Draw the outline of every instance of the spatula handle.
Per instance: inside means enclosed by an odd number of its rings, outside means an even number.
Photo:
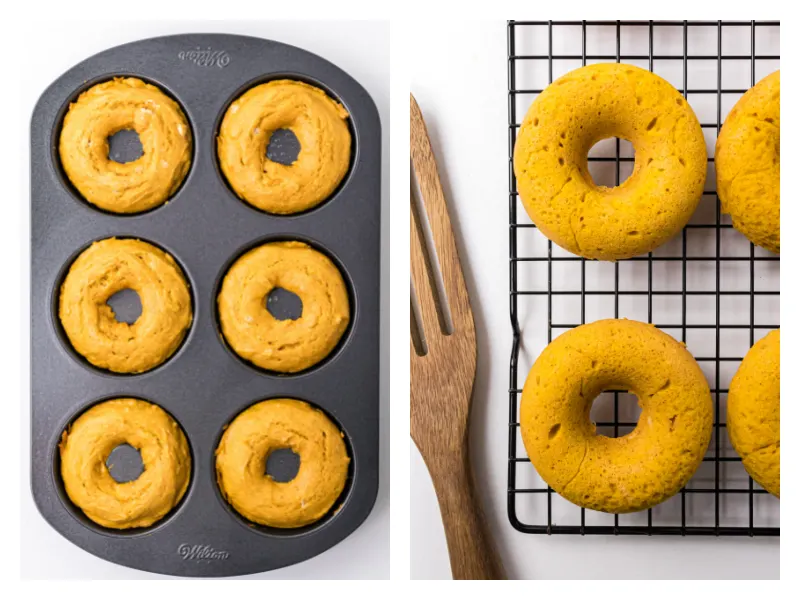
[[[468,454],[457,460],[451,469],[433,474],[434,485],[439,503],[445,530],[453,578],[459,580],[493,580],[506,579],[502,564],[493,544],[474,484]]]

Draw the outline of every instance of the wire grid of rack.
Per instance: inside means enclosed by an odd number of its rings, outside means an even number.
[[[779,66],[779,21],[763,22],[681,21],[508,21],[510,314],[513,331],[509,395],[508,515],[513,527],[525,533],[562,534],[758,536],[779,536],[779,501],[751,480],[726,438],[724,415],[728,382],[747,349],[768,331],[779,327],[779,257],[755,247],[733,229],[728,216],[721,214],[714,183],[713,146],[727,111],[751,85]],[[519,434],[519,398],[527,369],[519,365],[527,337],[525,320],[541,325],[546,309],[546,343],[562,331],[599,318],[627,316],[649,321],[688,345],[709,379],[715,410],[712,443],[699,471],[680,493],[659,507],[631,515],[607,515],[570,505],[539,478],[525,453]],[[559,74],[585,64],[614,61],[636,64],[668,78],[696,110],[709,148],[709,174],[700,209],[678,237],[647,255],[613,263],[591,262],[561,250],[538,231],[519,203],[513,169],[513,147],[524,112],[537,95]],[[633,151],[618,139],[606,145],[606,156],[589,154],[589,166],[594,178],[611,179],[604,185],[619,185],[623,171],[632,171]],[[601,415],[591,410],[599,432],[618,437],[637,425],[624,391],[610,391]],[[730,65],[745,73],[734,86],[722,85],[735,77]],[[576,311],[573,318],[562,317],[570,303]],[[706,104],[708,114],[702,114],[694,104]],[[699,76],[693,76],[694,65],[703,65]],[[756,53],[765,44],[773,53]],[[547,77],[530,75],[536,70],[545,71]]]

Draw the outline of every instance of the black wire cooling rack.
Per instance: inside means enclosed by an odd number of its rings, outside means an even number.
[[[563,534],[761,536],[779,536],[779,502],[745,474],[740,459],[729,446],[725,425],[726,388],[744,353],[758,337],[779,326],[779,258],[749,244],[721,213],[714,184],[713,145],[728,110],[758,79],[778,68],[779,21],[508,21],[509,200],[510,312],[513,334],[510,365],[509,414],[508,514],[513,527],[525,533]],[[652,509],[631,515],[608,515],[576,507],[558,496],[537,475],[525,453],[519,434],[518,400],[530,365],[519,365],[528,352],[530,364],[538,351],[525,348],[531,323],[541,325],[547,310],[546,343],[561,332],[596,318],[630,316],[653,323],[688,345],[709,379],[715,406],[715,420],[711,445],[701,467],[679,495]],[[517,132],[527,107],[555,76],[582,65],[612,61],[636,64],[668,78],[697,112],[709,147],[709,170],[701,207],[679,237],[649,254],[614,263],[589,261],[565,252],[544,237],[529,220],[518,199],[513,168],[513,151]],[[637,425],[623,391],[609,391],[603,414],[595,415],[599,432],[616,437]],[[622,170],[631,171],[634,155],[618,139],[607,147],[607,156],[589,155],[590,170],[607,169],[608,185],[620,184]],[[574,307],[574,316],[566,316],[568,306]],[[773,53],[757,53],[764,46]]]

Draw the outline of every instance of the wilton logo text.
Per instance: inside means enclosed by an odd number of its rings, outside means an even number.
[[[193,560],[197,561],[208,560],[224,560],[229,558],[229,553],[225,551],[216,550],[210,546],[206,545],[192,545],[184,543],[178,546],[177,552],[183,560]]]
[[[212,50],[210,47],[206,49],[197,48],[193,50],[180,51],[178,54],[178,59],[191,62],[200,67],[211,67],[215,66],[221,68],[226,67],[230,62],[230,56],[225,50]]]

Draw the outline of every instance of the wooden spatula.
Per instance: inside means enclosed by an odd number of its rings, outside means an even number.
[[[421,219],[412,202],[411,237],[411,271],[418,302],[420,318],[415,332],[412,319],[411,370],[411,434],[425,461],[432,478],[442,514],[454,579],[506,579],[501,564],[492,543],[475,488],[470,464],[468,436],[471,399],[476,370],[476,342],[474,321],[443,192],[426,127],[418,105],[411,96],[411,157],[436,250],[429,253],[431,261],[438,259],[443,281],[444,298],[438,296],[431,264],[425,256]],[[449,306],[452,322],[452,331],[447,327],[444,306]]]

